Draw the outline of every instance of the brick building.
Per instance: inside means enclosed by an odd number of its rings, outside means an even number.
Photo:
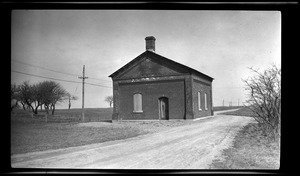
[[[164,57],[156,53],[155,52],[155,38],[151,36],[152,37],[146,37],[146,51],[141,54],[109,76],[113,81],[113,120],[128,120],[157,119],[161,120],[178,119],[192,119],[206,116],[213,115],[212,104],[212,84],[213,78],[198,71]]]

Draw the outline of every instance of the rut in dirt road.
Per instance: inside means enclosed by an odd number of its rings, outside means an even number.
[[[49,152],[42,152],[23,154],[12,156],[12,167],[17,168],[75,168],[112,169],[207,169],[211,163],[213,159],[221,157],[222,150],[230,147],[237,132],[253,119],[248,117],[218,115],[209,119],[197,121],[193,124],[177,127],[167,130],[155,133],[122,140],[108,142],[86,146],[70,148],[62,150],[56,150]]]

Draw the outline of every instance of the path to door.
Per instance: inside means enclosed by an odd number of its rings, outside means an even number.
[[[237,132],[245,125],[252,121],[252,118],[236,116],[217,115],[213,117],[202,121],[197,121],[193,124],[174,128],[164,131],[156,133],[144,135],[128,139],[121,140],[70,148],[66,149],[31,153],[12,156],[12,167],[17,168],[84,168],[103,169],[107,168],[114,169],[200,169],[208,169],[213,159],[221,158],[222,150],[230,147]]]

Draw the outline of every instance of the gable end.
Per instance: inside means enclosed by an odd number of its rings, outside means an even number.
[[[134,59],[119,69],[109,76],[110,77],[114,80],[117,79],[128,79],[137,77],[166,76],[172,75],[189,74],[194,74],[210,81],[210,83],[213,79],[213,78],[198,71],[186,66],[169,59],[155,53],[149,51],[145,51]],[[150,62],[148,63],[145,62]],[[128,74],[127,76],[125,75]]]

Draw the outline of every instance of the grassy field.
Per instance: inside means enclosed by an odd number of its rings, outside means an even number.
[[[234,109],[243,108],[243,106],[217,106],[213,107],[213,110],[216,111],[220,111]]]
[[[279,169],[280,163],[280,141],[269,141],[266,137],[262,135],[262,130],[258,123],[250,123],[243,128],[236,136],[232,147],[223,151],[223,156],[224,160],[220,160],[218,159],[214,160],[210,167],[213,169]],[[247,108],[243,108],[237,111],[225,113],[224,114],[230,115],[249,116],[253,115],[251,111]]]
[[[245,116],[254,117],[255,115],[251,110],[245,107],[242,107],[238,110],[230,112],[225,112],[220,114],[226,115],[230,115]]]
[[[56,112],[55,113],[52,117],[51,112],[48,116],[48,122],[77,122],[81,121],[82,110],[80,109],[69,109],[71,110],[65,109],[58,109],[54,111]],[[98,121],[107,121],[112,119],[112,115],[113,109],[111,108],[86,108],[85,111],[85,121],[89,121],[93,122]],[[11,113],[11,117],[22,118],[31,118],[32,114],[31,111],[25,111],[21,109],[16,109]],[[45,116],[46,112],[44,110],[38,112],[38,115],[34,115],[34,119],[39,119],[41,120],[45,118]]]
[[[62,148],[85,145],[90,144],[122,139],[129,138],[144,134],[151,133],[167,129],[177,126],[186,125],[193,123],[192,121],[147,121],[133,122],[127,121],[110,123],[108,122],[103,122],[93,123],[95,122],[80,123],[80,119],[81,111],[77,109],[73,110],[57,110],[55,117],[49,116],[47,124],[45,121],[43,113],[37,116],[31,117],[31,113],[26,111],[21,110],[13,111],[11,114],[11,154],[16,154]],[[86,115],[88,118],[92,118],[96,121],[111,120],[112,109],[104,108],[105,109],[98,108],[100,109],[86,109]]]

